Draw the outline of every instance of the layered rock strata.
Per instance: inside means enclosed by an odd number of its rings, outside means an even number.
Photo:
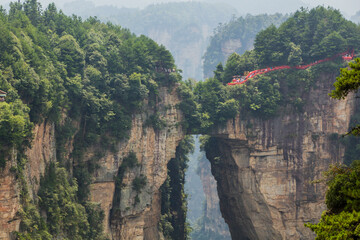
[[[105,228],[108,235],[111,239],[159,239],[161,235],[158,229],[158,225],[161,213],[161,201],[159,189],[167,177],[167,164],[175,155],[177,145],[183,139],[184,135],[181,127],[182,115],[176,106],[180,101],[176,93],[176,87],[170,91],[166,88],[161,88],[159,92],[158,100],[156,108],[162,120],[166,123],[164,128],[155,130],[150,126],[144,124],[150,113],[137,114],[132,117],[132,128],[128,139],[119,143],[115,153],[107,152],[104,157],[99,160],[99,164],[100,168],[96,170],[94,182],[91,186],[91,200],[100,203],[105,213]],[[137,156],[138,162],[137,166],[125,172],[120,192],[121,198],[117,206],[114,206],[115,182],[115,178],[121,165],[123,160],[130,152],[134,152]],[[138,177],[146,177],[146,184],[138,193],[133,187],[133,180]],[[87,152],[87,158],[90,159],[97,152]]]
[[[348,130],[350,119],[355,107],[355,98],[352,94],[342,101],[330,99],[328,94],[335,79],[334,75],[322,75],[317,84],[303,99],[306,99],[306,104],[300,113],[290,109],[274,119],[269,120],[249,119],[243,120],[241,114],[237,118],[227,122],[226,126],[218,129],[213,134],[212,150],[207,152],[207,157],[211,160],[212,170],[218,185],[221,211],[229,227],[233,239],[314,239],[313,233],[303,226],[305,222],[317,222],[326,207],[324,201],[326,188],[324,184],[314,184],[313,181],[321,178],[323,171],[327,170],[330,164],[342,162],[344,154],[344,149],[339,140],[339,134],[343,134]]]
[[[55,161],[56,157],[55,134],[55,129],[54,124],[45,122],[39,125],[36,125],[33,131],[32,147],[27,150],[25,154],[27,157],[27,163],[25,167],[24,174],[29,192],[30,197],[34,198],[37,194],[40,182],[40,177],[44,174],[47,164],[51,161]],[[20,219],[18,212],[21,208],[20,201],[20,196],[21,188],[17,178],[16,177],[17,152],[13,150],[10,157],[8,160],[4,169],[0,170],[0,240],[6,240],[11,239],[11,233],[14,231],[19,231]]]
[[[184,136],[180,122],[183,120],[182,115],[176,106],[180,101],[177,94],[176,86],[171,89],[164,87],[160,88],[155,106],[151,107],[145,101],[143,113],[132,115],[132,126],[128,139],[121,141],[114,151],[106,150],[104,156],[97,160],[99,168],[95,171],[90,189],[90,200],[100,204],[105,213],[104,228],[109,239],[158,239],[162,236],[158,229],[161,212],[161,199],[159,189],[167,177],[167,164],[170,159],[175,157],[176,147]],[[50,161],[56,161],[56,149],[55,126],[51,123],[45,122],[34,127],[34,137],[31,148],[26,151],[27,161],[24,172],[30,196],[35,199],[39,189],[40,179]],[[21,190],[12,167],[16,167],[16,151],[7,162],[6,168],[0,171],[0,239],[5,240],[11,239],[11,232],[19,230],[20,219],[17,213],[21,209],[20,194]],[[122,182],[120,204],[114,207],[115,180],[123,160],[131,151],[137,156],[138,162],[135,167],[126,171]],[[161,129],[155,129],[151,126],[146,126],[146,119],[157,111],[161,120],[166,125]],[[133,182],[135,178],[140,176],[146,178],[146,183],[139,193],[133,187]],[[85,162],[97,156],[98,149],[95,145],[94,149],[88,149],[85,155]],[[65,144],[66,156],[71,156],[74,142],[73,138]],[[116,209],[117,214],[110,214]]]

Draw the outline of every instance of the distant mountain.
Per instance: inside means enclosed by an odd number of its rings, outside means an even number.
[[[266,28],[272,24],[279,25],[287,19],[289,15],[278,14],[271,15],[265,14],[255,16],[249,15],[232,20],[228,23],[223,25],[219,25],[217,29],[215,30],[205,54],[203,68],[205,77],[211,77],[216,66],[219,62],[225,63],[226,59],[234,52],[242,55],[247,50],[252,49],[255,38],[258,32]]]
[[[75,14],[87,18],[90,16],[96,16],[103,21],[109,21],[129,29],[136,34],[143,34],[162,44],[171,51],[179,68],[183,70],[183,76],[185,79],[191,77],[199,80],[203,78],[202,73],[202,59],[209,41],[210,34],[213,34],[213,30],[220,22],[228,22],[237,11],[227,5],[216,3],[213,4],[201,2],[186,2],[159,4],[151,5],[142,10],[138,9],[120,8],[109,6],[95,6],[92,2],[81,0],[65,4],[63,9],[66,14]]]
[[[275,13],[287,13],[294,12],[301,7],[307,7],[309,5],[300,0],[274,0],[270,1],[264,0],[254,0],[250,1],[246,0],[207,0],[207,2],[212,2],[216,3],[219,2],[227,4],[233,6],[238,10],[240,14],[253,14],[251,15],[266,13],[270,14]]]
[[[350,18],[350,20],[356,23],[360,24],[360,11],[357,12],[357,13]]]

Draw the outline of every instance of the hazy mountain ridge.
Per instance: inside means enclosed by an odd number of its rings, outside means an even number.
[[[233,53],[243,54],[245,51],[253,48],[254,41],[257,33],[271,25],[279,26],[283,22],[289,17],[289,15],[275,14],[271,15],[265,14],[260,15],[248,15],[245,17],[240,17],[236,19],[232,19],[229,23],[223,24],[218,26],[210,40],[210,43],[204,55],[204,76],[209,77],[213,76],[213,72],[215,69],[217,64],[220,63],[225,64],[227,58]]]
[[[85,18],[92,16],[96,16],[103,22],[109,21],[129,29],[138,35],[143,34],[164,45],[171,51],[179,68],[183,70],[183,76],[185,79],[191,77],[199,80],[202,79],[202,58],[208,44],[208,40],[214,29],[219,23],[229,21],[232,15],[238,13],[234,9],[228,6],[219,4],[213,4],[202,2],[190,2],[168,3],[151,5],[142,10],[138,9],[119,8],[108,6],[97,7],[89,1],[76,1],[64,5],[64,12],[68,14],[75,14]]]

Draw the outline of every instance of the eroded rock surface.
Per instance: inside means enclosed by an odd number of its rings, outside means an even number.
[[[162,129],[155,130],[150,126],[145,126],[145,122],[148,116],[144,114],[133,115],[132,126],[129,139],[120,143],[115,153],[107,152],[105,156],[99,160],[100,169],[96,170],[94,182],[91,187],[91,197],[92,201],[101,203],[101,205],[106,214],[105,227],[108,236],[113,239],[160,239],[160,234],[158,228],[161,212],[161,202],[159,189],[166,179],[167,175],[167,164],[170,159],[175,157],[176,148],[178,144],[184,136],[181,126],[179,123],[182,119],[182,115],[176,106],[180,101],[176,93],[176,88],[172,89],[170,93],[168,88],[162,88],[159,92],[158,102],[156,107],[162,119],[166,122],[166,126]],[[139,164],[135,167],[125,172],[120,193],[121,199],[117,206],[113,205],[115,178],[121,165],[123,160],[131,151],[136,154]],[[147,182],[140,192],[136,192],[133,188],[133,182],[135,177],[145,176]],[[94,152],[87,153],[89,159],[96,153]],[[110,210],[114,214],[110,214]]]
[[[316,87],[306,97],[306,103],[303,112],[287,111],[277,118],[270,120],[247,119],[243,120],[240,115],[235,119],[228,122],[226,126],[214,132],[215,139],[212,146],[212,151],[207,152],[207,157],[211,160],[213,173],[217,181],[220,200],[220,207],[225,220],[228,224],[233,239],[314,239],[314,234],[308,229],[304,227],[304,222],[317,222],[326,207],[324,201],[326,187],[322,184],[312,184],[311,181],[321,178],[321,173],[326,170],[331,163],[342,162],[344,154],[344,148],[339,141],[339,135],[347,131],[349,126],[349,122],[355,106],[355,97],[351,94],[347,99],[340,101],[331,99],[328,95],[335,80],[335,76],[322,75]]]
[[[37,194],[40,182],[40,178],[44,173],[47,165],[50,161],[54,161],[56,158],[55,135],[54,124],[45,122],[34,127],[32,145],[26,152],[27,162],[24,173],[29,191],[30,197],[34,198]],[[4,169],[0,171],[0,240],[6,240],[11,239],[11,233],[14,231],[19,231],[20,219],[18,212],[21,208],[20,201],[20,196],[21,188],[15,175],[15,171],[17,162],[17,152],[13,150],[10,157],[8,160]]]
[[[103,158],[97,160],[99,167],[94,173],[93,182],[90,187],[90,200],[100,204],[105,214],[104,229],[110,239],[159,239],[161,234],[158,228],[161,212],[161,198],[159,189],[167,177],[167,164],[175,155],[177,145],[183,139],[184,135],[180,122],[183,118],[176,105],[180,102],[176,90],[176,85],[171,88],[162,87],[159,91],[155,107],[149,107],[145,101],[145,106],[150,108],[140,114],[132,115],[132,128],[129,134],[129,138],[119,143],[114,151],[106,150]],[[30,197],[36,199],[41,177],[45,173],[47,165],[52,161],[56,161],[56,148],[55,127],[53,123],[45,122],[34,127],[34,137],[31,147],[26,151],[27,161],[24,171]],[[20,188],[14,172],[10,167],[16,167],[16,151],[7,162],[6,168],[0,171],[0,239],[7,240],[11,238],[11,232],[19,230],[20,219],[17,213],[21,209],[20,198]],[[115,179],[123,160],[131,152],[135,152],[139,164],[125,172],[120,193],[121,197],[118,205],[114,207],[115,187]],[[155,129],[151,126],[145,126],[146,119],[156,111],[167,126],[161,129]],[[141,176],[146,177],[146,184],[139,193],[133,189],[133,179]],[[72,138],[65,145],[65,159],[70,156],[73,149],[74,139]],[[98,150],[97,146],[87,150],[85,154],[85,161],[95,157]]]

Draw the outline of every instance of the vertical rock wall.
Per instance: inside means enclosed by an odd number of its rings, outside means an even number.
[[[115,153],[109,152],[99,161],[100,168],[96,170],[94,182],[91,187],[91,200],[95,202],[99,202],[105,212],[105,228],[108,235],[111,239],[159,239],[161,235],[158,230],[158,225],[161,213],[161,202],[159,189],[166,179],[167,175],[167,164],[170,159],[175,157],[175,153],[177,145],[183,138],[184,134],[179,123],[182,119],[182,115],[176,106],[179,102],[175,87],[170,91],[166,88],[162,88],[159,92],[158,102],[156,107],[162,119],[166,121],[166,126],[162,129],[154,130],[151,126],[147,127],[144,124],[149,114],[137,114],[133,116],[132,127],[129,139],[120,143]],[[120,193],[121,197],[119,205],[113,207],[113,203],[115,184],[115,178],[123,160],[131,151],[136,154],[139,164],[133,168],[126,171],[122,183]],[[135,177],[146,176],[147,182],[143,189],[139,193],[134,190],[132,183]],[[97,152],[88,152],[87,154],[89,159]],[[116,209],[117,214],[110,214],[111,208],[114,213]]]
[[[40,177],[44,174],[46,166],[50,161],[55,161],[56,157],[55,136],[55,131],[54,124],[44,122],[40,125],[36,125],[33,131],[33,136],[32,147],[26,151],[27,163],[24,171],[30,197],[35,197],[38,191],[40,182]],[[5,169],[0,170],[0,240],[6,240],[11,239],[11,232],[15,231],[19,231],[20,219],[17,213],[21,209],[20,200],[20,195],[21,189],[15,175],[15,171],[10,170],[16,167],[17,161],[16,157],[17,153],[14,149],[10,158],[7,162]]]
[[[289,109],[278,117],[268,121],[255,119],[242,120],[240,116],[227,123],[226,127],[220,128],[213,133],[214,139],[212,146],[212,151],[207,152],[207,157],[211,160],[213,173],[217,181],[221,211],[229,227],[233,239],[314,239],[313,233],[303,226],[305,222],[317,222],[326,207],[324,201],[326,187],[322,184],[312,184],[311,181],[321,178],[321,173],[326,170],[331,163],[342,162],[345,148],[339,143],[339,134],[345,133],[348,129],[350,119],[355,106],[355,95],[349,95],[347,99],[341,101],[330,99],[328,94],[336,77],[328,75],[322,75],[317,84],[306,97],[306,104],[302,112],[298,113]]]
[[[12,158],[7,161],[6,167],[2,170],[0,170],[0,240],[8,240],[11,236],[11,232],[19,230],[19,226],[20,220],[16,215],[20,207],[20,201],[18,193],[19,193],[18,189],[18,185],[16,180],[15,175],[10,169],[16,166],[16,159]],[[13,156],[16,154],[14,152]]]
[[[132,115],[132,127],[128,139],[119,143],[115,152],[107,151],[104,157],[98,160],[99,167],[93,177],[93,183],[90,187],[90,200],[100,204],[105,213],[104,226],[105,231],[110,239],[159,239],[161,235],[158,228],[161,212],[161,199],[159,189],[167,177],[167,162],[175,156],[176,147],[184,136],[180,123],[183,119],[181,113],[176,106],[180,101],[177,94],[176,86],[171,89],[164,87],[159,90],[158,100],[155,107],[161,119],[167,123],[163,129],[154,130],[153,126],[145,126],[145,121],[155,111],[147,108],[143,113]],[[27,160],[25,176],[31,198],[35,198],[39,188],[40,178],[44,173],[49,161],[56,161],[56,154],[55,125],[45,122],[34,127],[34,137],[31,148],[26,151]],[[13,152],[12,158],[8,160],[6,168],[0,171],[0,240],[7,240],[11,238],[11,232],[19,230],[20,219],[17,214],[21,207],[19,195],[21,190],[15,175],[11,170],[11,167],[16,167],[16,152]],[[113,206],[115,190],[115,179],[123,159],[130,152],[134,152],[138,160],[137,166],[125,172],[121,188],[121,199],[118,206]],[[147,181],[146,186],[137,193],[133,188],[133,180],[140,176],[145,176]],[[86,151],[85,160],[94,157],[99,149],[95,147]],[[66,145],[67,156],[70,156],[74,143],[72,138]],[[115,208],[119,214],[110,214]],[[145,102],[145,108],[149,107]]]

